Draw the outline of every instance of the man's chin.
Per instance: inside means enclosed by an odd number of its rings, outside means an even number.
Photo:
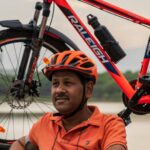
[[[70,111],[68,112],[63,110],[62,112],[62,110],[58,110],[59,113],[63,116],[70,116],[71,113],[72,115],[72,111]]]
[[[69,113],[68,110],[69,109],[61,108],[63,107],[59,108],[61,107],[55,107],[58,112],[63,115],[65,115]]]

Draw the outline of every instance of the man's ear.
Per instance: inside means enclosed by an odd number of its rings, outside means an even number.
[[[85,90],[86,94],[85,94],[87,99],[91,98],[93,94],[93,88],[94,84],[93,81],[90,81],[86,83],[86,92]]]

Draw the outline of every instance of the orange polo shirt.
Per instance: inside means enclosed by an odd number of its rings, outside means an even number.
[[[60,116],[55,116],[54,117],[52,113],[47,113],[38,120],[33,126],[30,132],[29,137],[32,143],[38,145],[39,149],[40,150],[94,150],[106,150],[112,145],[116,144],[120,144],[124,146],[126,150],[127,149],[126,142],[126,136],[125,127],[123,122],[122,119],[114,115],[107,115],[100,112],[97,107],[93,106],[89,106],[89,109],[94,112],[88,120],[81,123],[68,131],[65,130],[62,124],[62,117]]]

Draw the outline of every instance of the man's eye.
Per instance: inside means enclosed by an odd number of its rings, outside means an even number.
[[[56,86],[58,83],[59,82],[52,82],[52,85]]]
[[[69,81],[66,81],[65,84],[70,85],[73,83]]]

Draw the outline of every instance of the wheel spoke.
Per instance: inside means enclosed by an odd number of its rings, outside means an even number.
[[[21,58],[21,57],[23,54],[23,42],[22,44],[21,42],[20,47],[18,51],[19,51],[17,62],[17,64],[20,64]],[[19,70],[19,66],[18,66],[16,71],[18,72]],[[17,51],[16,54],[17,56]]]
[[[37,67],[39,68],[39,66],[43,63],[42,60],[43,62],[42,57],[43,59],[46,54],[47,50],[47,49],[43,50],[41,50],[45,52],[43,54]]]
[[[30,113],[31,117],[30,120],[33,124],[34,123],[33,118],[39,119],[39,117],[37,117],[37,113],[35,113],[31,110],[28,108],[27,107],[27,111]],[[28,116],[29,118],[29,115]]]
[[[0,101],[0,105],[1,105],[7,101],[6,97],[5,97]]]
[[[5,45],[5,50],[8,56],[8,60],[9,59],[12,66],[13,70],[15,74],[16,77],[17,73],[12,61],[12,60],[9,54],[6,46]]]
[[[8,130],[6,130],[4,135],[2,135],[6,137],[4,138],[7,139],[9,132],[9,128],[11,123],[10,122],[11,116],[13,109],[11,109],[8,113],[3,115],[0,122],[1,122],[1,124]]]
[[[3,85],[7,86],[8,90],[9,89],[9,85],[6,80],[3,74],[0,73],[0,78],[1,76],[2,81],[4,84]]]
[[[38,69],[39,67],[40,69],[43,64],[43,60],[42,57],[43,59],[46,55],[47,58],[49,58],[53,55],[48,53],[47,55],[48,49],[45,49],[45,51],[41,57],[39,58],[41,58],[39,63],[38,64]]]
[[[53,111],[54,111],[53,106],[49,101],[49,103],[45,101],[39,100],[36,98],[35,97],[34,101],[36,105],[40,108],[41,108],[42,111],[45,112],[42,108],[43,107],[38,104],[43,104],[47,109],[48,107],[49,112],[50,110]]]
[[[2,73],[0,73],[1,76],[4,81],[5,81],[5,77],[7,78],[7,79],[10,83],[10,78],[9,80],[8,75],[3,63],[1,59],[0,60],[0,61],[2,68],[0,68],[4,70],[0,71],[5,73],[4,74],[4,75]],[[1,49],[0,47],[1,51],[3,51],[2,48]],[[4,76],[5,75],[5,76],[4,78]]]

